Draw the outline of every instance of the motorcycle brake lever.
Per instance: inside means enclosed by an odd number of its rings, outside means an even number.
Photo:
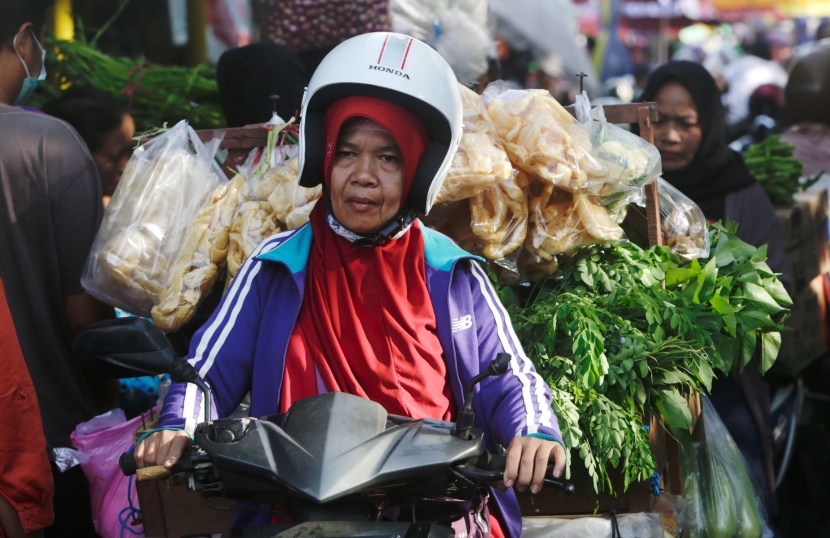
[[[460,467],[456,469],[465,477],[482,481],[496,482],[501,480],[504,469],[506,458],[502,455],[491,455],[486,457],[487,461],[483,467],[485,468],[478,468]],[[565,495],[571,495],[575,493],[575,487],[572,483],[548,478],[544,478],[544,486],[554,487],[562,490]],[[547,466],[546,475],[550,475],[555,464],[551,463]]]
[[[562,490],[565,495],[571,495],[575,493],[575,487],[572,483],[546,478],[545,477],[544,482],[544,486],[550,486],[558,488]]]

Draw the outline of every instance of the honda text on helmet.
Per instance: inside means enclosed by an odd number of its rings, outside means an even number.
[[[361,95],[383,99],[399,105],[418,115],[427,127],[431,142],[424,152],[414,176],[405,204],[409,210],[424,214],[429,212],[445,178],[462,134],[462,103],[455,75],[448,63],[433,49],[421,41],[402,34],[379,32],[356,36],[340,44],[325,57],[312,76],[302,101],[299,137],[299,184],[305,187],[314,187],[322,182],[325,147],[325,112],[330,103],[346,96]]]

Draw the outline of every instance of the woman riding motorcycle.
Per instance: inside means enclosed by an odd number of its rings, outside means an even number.
[[[393,33],[373,33],[351,38],[334,49],[317,68],[303,98],[299,139],[299,184],[308,188],[323,183],[323,202],[316,205],[307,225],[266,239],[243,265],[213,316],[194,336],[189,360],[212,388],[215,416],[228,416],[250,391],[252,417],[284,412],[296,400],[323,392],[343,391],[379,402],[392,414],[454,420],[466,384],[502,351],[512,355],[507,374],[481,382],[474,400],[475,426],[483,431],[490,452],[508,446],[504,485],[540,491],[548,462],[555,461],[553,477],[562,475],[566,456],[548,387],[525,355],[484,268],[482,260],[460,249],[448,238],[423,226],[415,215],[428,213],[445,177],[462,133],[462,104],[453,70],[434,50],[416,39]],[[202,408],[200,391],[193,385],[173,384],[164,402],[158,431],[134,449],[138,467],[162,464],[170,468],[187,448]],[[518,536],[521,531],[520,513],[513,489],[490,492],[491,518],[469,535]],[[265,514],[247,524],[268,522]]]

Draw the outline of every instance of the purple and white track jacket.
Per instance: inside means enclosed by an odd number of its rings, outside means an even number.
[[[503,376],[488,378],[478,384],[474,396],[475,426],[483,431],[488,449],[497,453],[497,444],[506,447],[515,436],[529,435],[562,440],[557,418],[552,410],[550,390],[523,351],[506,312],[480,263],[480,259],[461,249],[447,237],[422,225],[425,247],[427,284],[436,315],[438,336],[443,348],[451,387],[455,403],[463,402],[465,386],[470,379],[486,369],[499,352],[512,354],[509,370]],[[192,341],[188,360],[212,388],[215,417],[229,416],[250,391],[250,415],[254,417],[278,413],[287,346],[303,300],[312,229],[307,225],[275,235],[262,243],[240,269],[224,298],[207,323],[198,330]],[[200,392],[193,384],[173,383],[164,402],[159,427],[182,428],[192,434],[197,423],[204,420]],[[504,530],[511,536],[519,536],[521,528],[519,507],[512,490],[504,493],[493,490],[497,506],[510,527]],[[267,520],[248,523],[265,524]]]

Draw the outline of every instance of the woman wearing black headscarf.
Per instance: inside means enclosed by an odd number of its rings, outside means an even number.
[[[725,113],[721,101],[721,94],[713,78],[701,64],[688,61],[670,61],[649,74],[641,101],[656,101],[659,115],[658,121],[654,123],[655,144],[661,155],[664,178],[696,203],[709,221],[731,220],[740,224],[736,235],[753,246],[768,245],[768,265],[781,275],[781,280],[789,290],[790,281],[787,272],[781,230],[774,208],[760,185],[748,170],[741,155],[727,147]]]
[[[786,273],[784,248],[779,221],[771,203],[760,185],[748,170],[741,155],[727,146],[725,116],[720,93],[713,78],[702,65],[688,61],[671,61],[656,69],[649,77],[640,100],[657,103],[658,119],[654,124],[655,144],[661,155],[664,178],[697,204],[709,221],[730,220],[739,223],[737,235],[752,246],[768,245],[768,264],[789,290],[790,282]],[[754,478],[764,493],[767,513],[775,513],[775,484],[773,467],[769,387],[757,369],[750,365],[740,373],[718,379],[712,385],[711,400],[746,459]]]

